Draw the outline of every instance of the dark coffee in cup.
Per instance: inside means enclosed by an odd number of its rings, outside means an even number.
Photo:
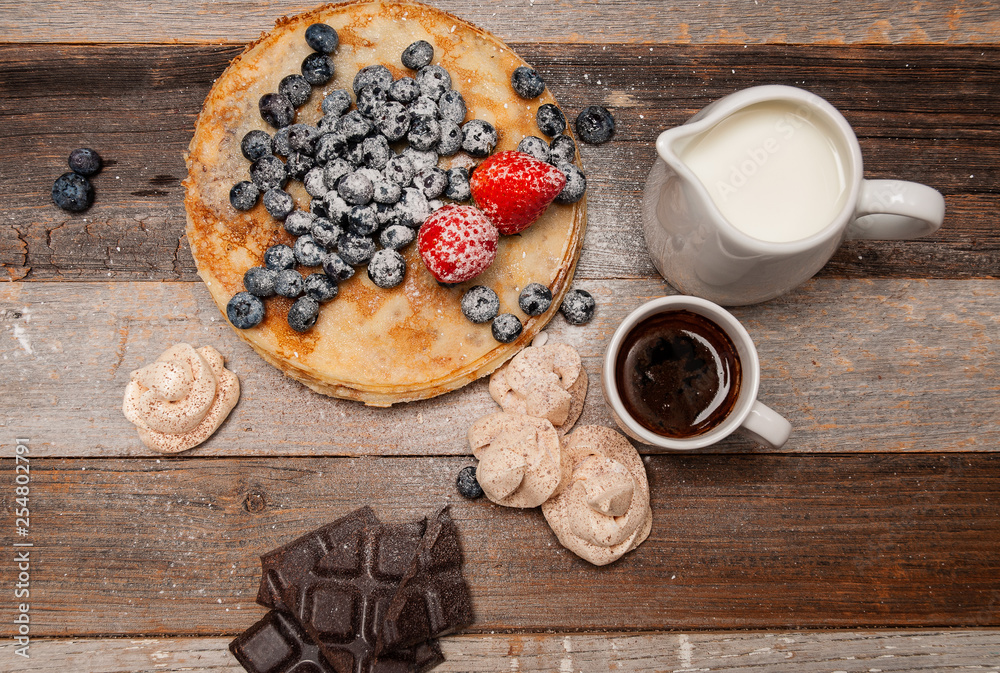
[[[688,310],[671,310],[652,315],[635,326],[626,336],[617,355],[615,371],[616,384],[624,408],[635,421],[656,434],[671,438],[690,438],[707,432],[725,420],[733,409],[739,396],[741,377],[741,365],[734,342],[723,329],[706,317]]]

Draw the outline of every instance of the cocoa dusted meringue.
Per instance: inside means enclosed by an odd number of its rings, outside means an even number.
[[[196,349],[185,343],[180,343],[168,349],[152,363],[132,372],[125,392],[123,411],[127,419],[137,426],[140,438],[147,447],[166,453],[174,453],[190,449],[205,441],[222,423],[236,404],[240,393],[238,376],[225,368],[223,358],[211,345]]]
[[[543,504],[560,484],[560,442],[554,427],[547,419],[512,413],[499,412],[479,419],[469,430],[468,439],[474,455],[479,461],[476,472],[477,479],[485,495],[493,502],[509,507],[530,508]]]
[[[616,560],[645,540],[651,530],[652,518],[649,502],[649,488],[645,470],[638,452],[623,435],[609,428],[598,426],[582,426],[563,439],[561,463],[562,476],[559,488],[542,506],[543,514],[562,545],[582,558],[596,565],[605,565]]]
[[[527,347],[491,376],[489,387],[490,394],[505,412],[522,414],[549,420],[561,436],[570,430],[582,412],[588,387],[588,379],[578,352],[571,346],[559,343],[549,344]]]

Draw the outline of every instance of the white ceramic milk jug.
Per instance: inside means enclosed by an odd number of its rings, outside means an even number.
[[[942,225],[945,201],[937,190],[914,182],[862,179],[862,157],[857,139],[844,117],[825,100],[805,90],[776,84],[744,89],[712,103],[681,126],[660,133],[656,143],[658,157],[648,177],[643,196],[643,225],[649,253],[660,274],[681,292],[730,306],[762,302],[791,290],[820,271],[844,239],[909,239],[931,234]]]

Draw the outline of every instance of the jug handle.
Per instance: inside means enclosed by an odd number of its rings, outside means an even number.
[[[847,239],[902,240],[917,238],[931,234],[939,229],[943,221],[945,206],[943,197],[937,190],[922,184],[898,180],[877,179],[873,180],[862,180],[860,194],[854,220],[847,230]]]

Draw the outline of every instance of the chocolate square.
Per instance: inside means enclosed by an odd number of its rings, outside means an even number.
[[[272,610],[263,618],[231,642],[228,648],[248,673],[337,673],[322,656],[318,647],[290,616]]]

